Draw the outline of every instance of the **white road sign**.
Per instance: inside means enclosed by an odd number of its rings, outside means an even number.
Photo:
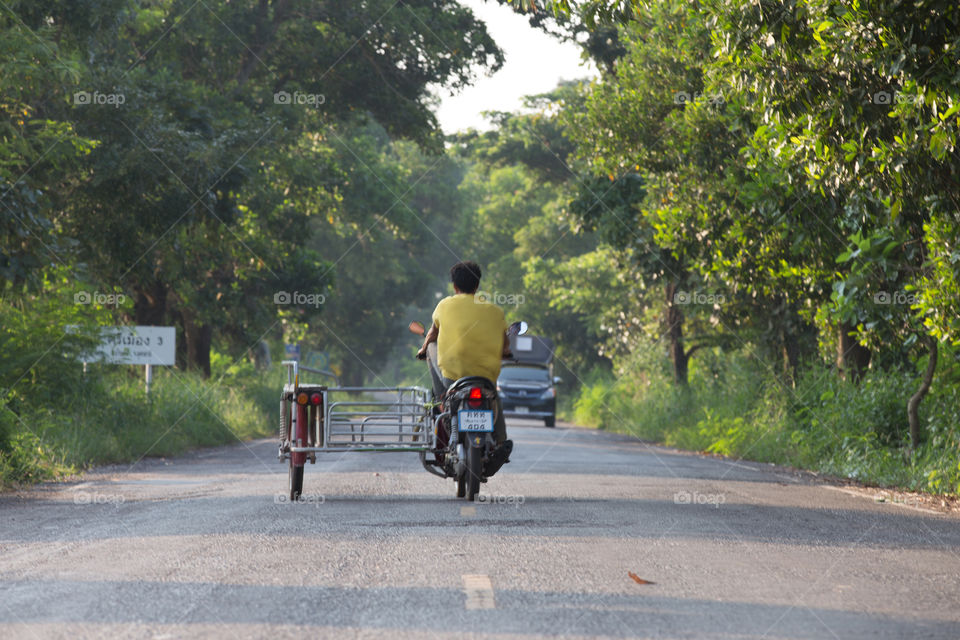
[[[533,342],[531,337],[527,336],[516,336],[516,349],[519,351],[532,351],[533,347]]]
[[[89,362],[101,362],[117,364],[156,365],[171,366],[175,364],[175,327],[147,326],[118,326],[114,327],[104,327],[101,331],[101,343],[97,350],[89,356]]]

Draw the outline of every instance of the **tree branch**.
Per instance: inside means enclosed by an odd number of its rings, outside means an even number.
[[[689,358],[698,350],[706,345],[703,343],[699,343],[690,347],[686,352],[686,357]]]

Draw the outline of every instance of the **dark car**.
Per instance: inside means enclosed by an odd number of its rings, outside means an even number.
[[[497,384],[501,399],[505,417],[542,418],[548,428],[555,426],[556,403],[556,384],[560,382],[559,378],[552,378],[550,368],[529,364],[511,364],[503,363]]]

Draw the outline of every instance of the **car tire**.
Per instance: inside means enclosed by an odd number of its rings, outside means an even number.
[[[545,426],[548,427],[555,427],[555,416],[549,416],[544,419]]]

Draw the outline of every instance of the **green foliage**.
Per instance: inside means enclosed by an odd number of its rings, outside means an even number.
[[[41,265],[54,259],[98,290],[122,290],[134,303],[124,320],[142,324],[176,324],[183,332],[178,364],[208,371],[208,355],[214,344],[237,355],[278,325],[289,327],[288,335],[316,329],[321,306],[281,307],[273,302],[275,293],[309,288],[314,296],[332,295],[336,263],[377,224],[394,233],[432,222],[401,201],[425,174],[414,177],[391,156],[391,139],[408,138],[436,155],[443,149],[432,107],[434,86],[461,87],[482,70],[499,68],[503,55],[471,11],[450,0],[416,0],[396,9],[386,0],[355,7],[342,3],[238,1],[195,10],[193,4],[177,1],[141,5],[124,0],[89,3],[81,11],[68,2],[51,1],[35,3],[14,2],[1,13],[0,81],[2,88],[0,139],[0,289],[19,290],[42,280]]]
[[[576,111],[582,107],[583,95],[578,81],[561,81],[557,88],[550,92],[525,98],[523,107],[531,113],[489,112],[485,114],[496,127],[482,133],[471,130],[453,137],[461,152],[481,162],[480,169],[485,172],[491,168],[522,165],[540,181],[555,184],[562,184],[575,176],[570,166],[576,148],[569,137],[565,124],[557,115],[562,110]]]
[[[707,5],[715,25],[712,35],[717,57],[708,75],[731,91],[755,123],[748,153],[754,162],[776,167],[790,182],[835,205],[830,210],[811,210],[833,237],[849,243],[839,255],[840,272],[832,275],[833,303],[821,309],[821,322],[840,322],[857,327],[860,340],[869,345],[917,342],[933,329],[942,338],[946,326],[933,320],[924,324],[918,315],[937,316],[937,310],[924,300],[950,298],[950,280],[930,276],[930,255],[942,255],[935,236],[925,235],[924,229],[942,228],[956,218],[956,202],[946,203],[940,190],[944,179],[954,180],[960,168],[955,153],[960,82],[956,74],[960,36],[960,11],[954,2],[935,2],[913,5],[896,2],[860,3],[813,2],[764,8],[721,0]],[[868,295],[883,287],[917,296],[916,304],[893,304],[879,310]]]
[[[283,379],[279,364],[269,372],[255,371],[246,358],[238,360],[219,355],[214,358],[214,381],[207,382],[195,374],[185,374],[163,367],[157,368],[150,397],[145,396],[142,367],[90,364],[85,376],[79,356],[93,345],[96,326],[110,322],[113,310],[92,304],[76,304],[73,295],[82,284],[50,277],[47,294],[16,305],[0,300],[0,388],[3,402],[0,412],[0,487],[56,478],[93,464],[133,461],[145,455],[168,455],[199,446],[209,446],[273,433],[277,386]]]
[[[960,219],[956,216],[944,216],[933,219],[924,225],[925,243],[929,249],[927,269],[915,286],[918,294],[917,309],[925,325],[938,340],[948,342],[955,346],[960,344],[960,249],[957,245],[957,239],[960,235]]]
[[[465,163],[466,174],[459,188],[462,216],[450,240],[453,253],[479,261],[484,272],[481,288],[503,306],[510,320],[527,320],[533,333],[550,337],[556,345],[556,373],[566,381],[560,401],[570,403],[581,378],[594,367],[609,368],[609,361],[598,342],[608,335],[602,319],[617,316],[605,303],[616,302],[616,311],[626,306],[615,295],[626,290],[603,259],[594,257],[600,239],[577,223],[567,208],[570,187],[578,178],[570,166],[572,146],[565,123],[557,116],[562,109],[575,108],[580,102],[578,83],[563,83],[554,91],[526,99],[530,113],[492,114],[496,129],[483,133],[469,132],[455,137],[452,152]],[[575,305],[567,303],[571,295],[578,297]]]
[[[268,372],[254,371],[249,366],[228,372],[211,383],[192,373],[178,373],[173,369],[161,368],[156,373],[149,398],[145,395],[141,367],[91,366],[85,378],[78,375],[80,364],[73,361],[71,369],[60,370],[61,379],[77,381],[72,385],[56,387],[56,398],[46,403],[21,407],[18,416],[7,408],[0,422],[0,487],[60,477],[95,464],[133,462],[145,456],[170,456],[196,447],[226,444],[275,434],[276,395],[283,373],[278,365]]]
[[[446,161],[432,105],[435,87],[460,88],[483,70],[500,68],[503,55],[471,11],[450,0],[416,0],[397,7],[385,0],[364,4],[242,0],[199,8],[178,0],[144,4],[122,0],[12,2],[0,11],[0,302],[0,328],[4,474],[13,480],[33,478],[25,460],[37,458],[36,470],[158,454],[260,432],[260,384],[251,372],[229,372],[226,387],[204,384],[182,370],[196,368],[216,378],[224,357],[241,360],[258,341],[287,339],[325,350],[355,383],[399,340],[400,309],[427,296],[437,260],[421,257],[443,243],[430,227],[441,228],[461,173],[456,161]],[[119,324],[177,325],[179,370],[159,371],[152,401],[146,402],[126,368],[96,368],[81,378],[76,355],[91,344],[92,326]],[[121,295],[124,303],[107,308],[74,304],[72,295],[83,291]],[[309,295],[317,304],[277,304],[281,292]],[[67,417],[51,409],[53,399],[73,405]]]
[[[767,366],[770,377],[794,386],[804,374],[839,355],[840,370],[857,380],[869,363],[878,375],[911,376],[896,393],[889,389],[871,406],[888,414],[901,412],[918,386],[920,366],[939,342],[956,341],[957,290],[957,201],[943,194],[943,185],[955,183],[960,167],[956,154],[960,85],[956,72],[960,39],[960,8],[947,0],[921,4],[817,2],[770,4],[717,0],[704,3],[551,3],[560,12],[618,23],[618,44],[624,50],[584,92],[581,108],[560,112],[576,149],[572,154],[589,176],[581,180],[570,210],[615,248],[634,250],[620,268],[644,286],[659,279],[668,282],[662,306],[662,332],[668,335],[677,381],[682,383],[687,359],[703,357],[709,344],[751,349]],[[723,297],[719,304],[678,307],[670,294],[693,289]],[[907,425],[866,413],[885,425],[873,432],[887,447]],[[737,438],[722,436],[744,430],[739,422],[716,432],[718,450],[736,450]],[[631,351],[644,348],[633,340],[624,349],[624,362]],[[629,179],[643,186],[630,192],[623,183]]]
[[[592,376],[577,397],[575,418],[580,422],[679,447],[747,459],[779,463],[855,479],[870,484],[960,495],[960,470],[957,455],[960,445],[960,399],[955,385],[933,393],[922,408],[921,417],[927,425],[927,438],[911,456],[905,430],[906,418],[904,399],[914,384],[912,375],[893,372],[870,372],[858,386],[826,371],[809,371],[794,390],[769,381],[768,373],[756,355],[742,350],[717,360],[719,368],[692,367],[690,388],[683,390],[671,385],[665,372],[651,361],[652,353],[633,356],[633,367],[614,379],[607,375]]]
[[[93,464],[134,460],[144,455],[165,456],[200,446],[210,446],[273,434],[277,383],[283,378],[279,365],[269,372],[242,371],[207,383],[194,374],[177,374],[175,370],[161,369],[155,377],[149,399],[144,393],[142,372],[138,367],[133,376],[123,372],[93,372],[85,383],[84,396],[74,398],[70,414],[66,417],[60,410],[40,411],[35,416],[35,431],[40,438],[61,453],[64,464],[79,468]],[[257,400],[265,401],[265,394],[257,392],[260,386],[269,388],[270,403],[258,405]]]
[[[55,29],[51,26],[30,30],[7,10],[0,14],[0,157],[0,295],[36,288],[43,279],[42,266],[53,261],[62,264],[71,257],[73,247],[70,239],[58,236],[54,229],[56,190],[49,187],[53,184],[68,183],[77,177],[79,158],[96,146],[96,142],[77,133],[73,123],[48,112],[49,103],[62,99],[65,87],[75,82],[80,73],[80,66],[72,55],[57,46]]]

